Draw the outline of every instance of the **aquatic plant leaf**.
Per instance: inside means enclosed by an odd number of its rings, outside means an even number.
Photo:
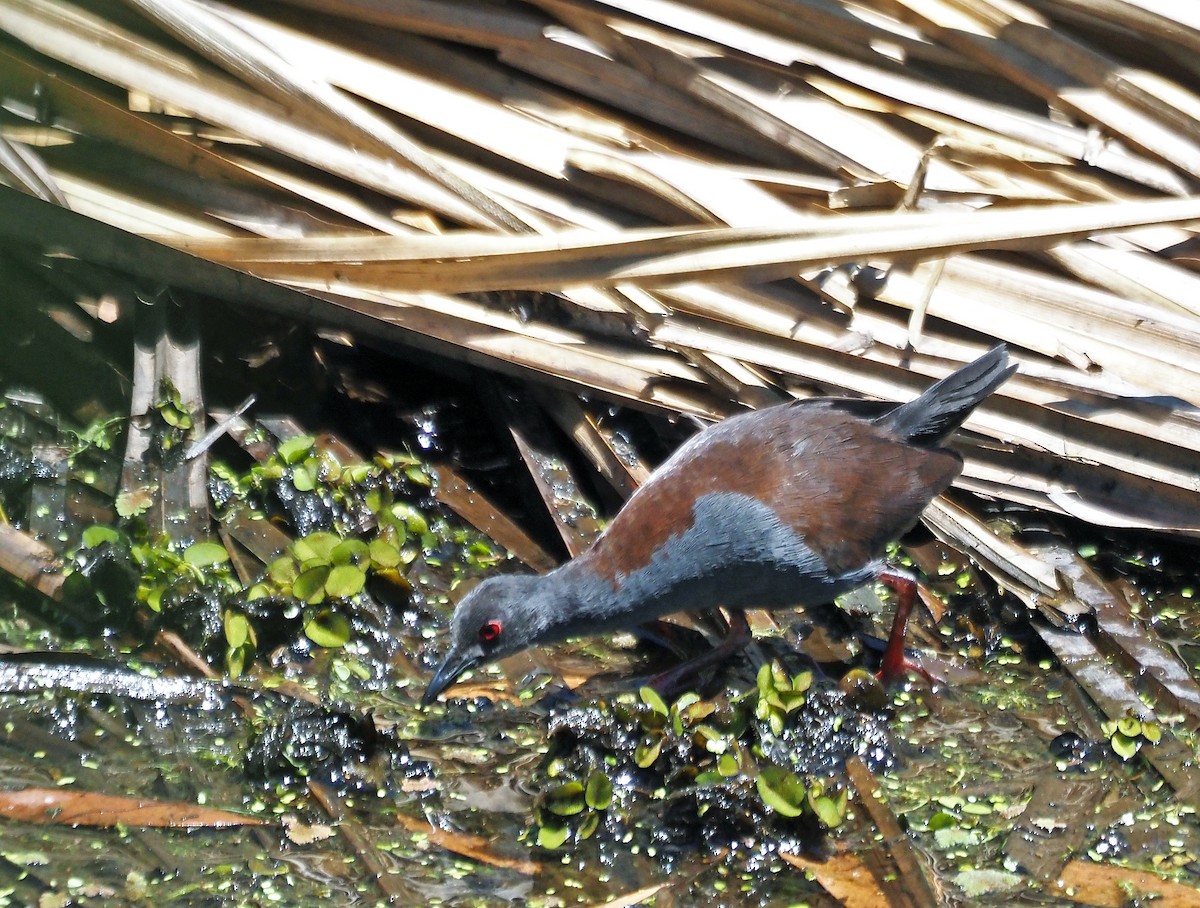
[[[553,789],[546,794],[544,804],[546,809],[558,816],[571,816],[581,813],[586,807],[584,784],[577,781],[571,781]]]
[[[226,652],[226,670],[231,677],[239,677],[244,673],[246,666],[253,660],[255,647],[248,642],[240,646],[228,648]]]
[[[288,555],[284,555],[277,558],[267,566],[267,576],[280,587],[288,588],[295,581],[299,573],[299,569],[295,559]]]
[[[1116,754],[1126,761],[1132,758],[1140,748],[1141,744],[1140,738],[1132,738],[1117,731],[1110,738],[1111,747]]]
[[[118,515],[123,518],[129,518],[137,516],[148,510],[153,503],[156,487],[147,486],[130,489],[122,492],[116,497],[115,508]]]
[[[324,600],[325,594],[325,583],[328,578],[331,568],[327,565],[318,565],[302,572],[292,584],[292,594],[297,598],[309,604],[316,604]]]
[[[795,773],[777,766],[768,766],[762,770],[755,782],[759,796],[765,806],[787,817],[797,817],[803,812],[807,797],[807,790],[803,782]]]
[[[429,532],[428,522],[423,514],[414,506],[406,502],[396,502],[390,507],[389,512],[395,520],[413,534],[420,536]]]
[[[928,823],[928,829],[935,832],[941,830],[955,827],[960,823],[959,819],[944,811],[939,811],[932,816]]]
[[[828,829],[836,828],[844,821],[848,799],[846,790],[833,795],[825,794],[817,795],[815,791],[810,791],[808,795],[808,803],[821,825]]]
[[[223,622],[226,641],[231,648],[237,648],[246,644],[252,638],[252,628],[246,615],[237,611],[230,610],[225,612]]]
[[[336,598],[350,598],[361,592],[364,587],[366,577],[363,569],[351,564],[343,564],[332,568],[324,585],[325,591],[329,596]]]
[[[398,547],[385,539],[375,538],[368,546],[370,560],[375,567],[381,569],[388,569],[397,567],[402,562],[402,555]]]
[[[1142,734],[1142,724],[1140,720],[1132,716],[1127,716],[1117,720],[1116,731],[1129,738],[1135,738]]]
[[[298,435],[282,441],[277,450],[279,456],[286,464],[293,464],[301,462],[313,447],[315,440],[313,436],[307,435]]]
[[[590,775],[587,781],[585,793],[586,805],[595,810],[605,810],[610,806],[613,795],[613,787],[611,781],[606,774],[598,770]]]
[[[774,691],[775,687],[771,664],[765,662],[760,667],[757,673],[756,682],[760,697],[771,691]]]
[[[348,620],[343,616],[328,609],[322,609],[315,614],[305,623],[304,630],[305,634],[313,643],[326,648],[337,648],[345,645],[350,638],[351,630]]]
[[[355,484],[360,484],[366,481],[370,476],[373,469],[371,465],[363,463],[348,465],[343,472],[343,478],[348,481]],[[377,511],[377,508],[372,508],[373,511]]]
[[[214,542],[197,542],[183,551],[183,558],[185,562],[196,567],[208,567],[227,562],[229,558],[228,552],[222,544]]]
[[[639,768],[650,768],[658,758],[661,752],[663,742],[662,737],[650,740],[645,739],[638,744],[635,750],[635,761]]]
[[[547,850],[556,850],[562,847],[570,835],[569,826],[550,826],[542,825],[538,830],[536,840],[537,846]]]
[[[369,559],[369,546],[363,541],[356,538],[344,540],[331,550],[330,555],[331,563],[335,565],[359,565]]]
[[[317,480],[315,472],[305,465],[297,465],[292,472],[292,483],[298,492],[311,492],[316,488]]]
[[[596,812],[591,812],[582,821],[579,826],[576,835],[579,840],[585,840],[595,833],[599,826],[600,820],[600,814]]]
[[[645,686],[639,690],[639,695],[643,703],[653,711],[665,717],[670,713],[667,706],[659,693],[651,687]]]
[[[293,554],[304,565],[311,566],[310,562],[330,563],[333,550],[341,544],[341,538],[334,533],[326,531],[317,531],[295,541],[291,547]]]
[[[693,726],[698,722],[712,715],[716,710],[716,705],[710,701],[699,700],[680,710],[679,714],[683,724],[687,726]]]
[[[119,531],[109,526],[101,525],[94,525],[87,528],[81,536],[81,541],[84,547],[93,548],[105,543],[116,543],[120,541],[121,535]]]

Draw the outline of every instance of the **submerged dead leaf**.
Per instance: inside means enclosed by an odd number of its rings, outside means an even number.
[[[848,908],[873,908],[889,904],[889,900],[880,888],[869,868],[854,854],[835,855],[823,861],[819,861],[793,854],[781,853],[782,860],[793,866],[809,873],[830,894]]]
[[[75,826],[112,827],[116,825],[176,828],[210,828],[265,824],[264,820],[224,810],[183,802],[163,801],[78,791],[40,788],[29,788],[20,790],[0,791],[0,816],[17,821]]]
[[[528,876],[533,876],[541,870],[539,862],[505,857],[494,853],[493,848],[494,842],[477,836],[453,832],[432,827],[427,822],[414,819],[398,813],[395,817],[397,824],[413,832],[427,836],[429,841],[435,845],[462,856],[495,867],[509,869]]]
[[[1200,908],[1200,891],[1193,887],[1167,880],[1150,873],[1087,861],[1074,861],[1066,866],[1058,882],[1062,896],[1075,903],[1113,908],[1134,904],[1134,896],[1139,897],[1136,903],[1153,899],[1173,908]]]

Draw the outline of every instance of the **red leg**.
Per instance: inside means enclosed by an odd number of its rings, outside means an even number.
[[[910,671],[916,672],[932,684],[936,683],[932,675],[925,669],[906,655],[904,644],[908,620],[917,597],[918,587],[916,579],[908,573],[886,566],[879,574],[879,580],[893,590],[897,595],[896,611],[878,676],[884,682],[894,682]]]

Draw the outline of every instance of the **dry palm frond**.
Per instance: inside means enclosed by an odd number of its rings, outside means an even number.
[[[1200,22],[1128,0],[1003,3],[666,0],[487,2],[242,4],[138,0],[113,17],[59,0],[15,0],[0,7],[0,83],[9,102],[4,180],[30,194],[170,248],[151,255],[98,255],[96,242],[119,242],[76,221],[70,243],[37,217],[24,236],[136,274],[212,275],[230,298],[651,407],[713,415],[813,391],[902,397],[998,340],[1007,341],[1023,369],[967,426],[977,435],[962,482],[981,491],[1107,523],[1200,534],[1200,454],[1200,281],[1191,266],[1200,211],[1200,98],[1189,86]],[[524,291],[552,292],[575,317],[569,327],[514,312],[508,302]],[[138,167],[114,165],[114,145],[137,156]]]

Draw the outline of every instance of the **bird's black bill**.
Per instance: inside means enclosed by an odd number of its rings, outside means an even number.
[[[463,673],[474,666],[479,660],[474,655],[468,654],[464,656],[452,651],[441,664],[429,684],[421,700],[421,707],[427,707]]]

